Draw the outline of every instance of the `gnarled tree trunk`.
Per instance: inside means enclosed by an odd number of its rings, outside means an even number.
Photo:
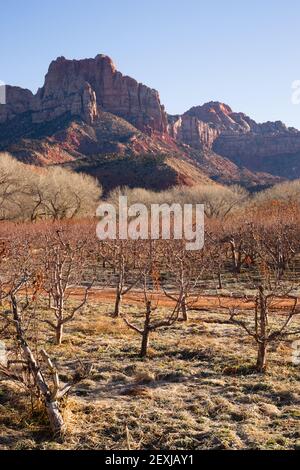
[[[55,396],[53,396],[46,382],[35,358],[25,338],[22,326],[22,317],[18,307],[18,303],[15,296],[11,295],[12,306],[14,322],[18,342],[19,342],[22,354],[23,357],[33,378],[35,384],[42,396],[44,400],[47,413],[51,429],[55,435],[59,435],[63,434],[64,428],[64,421],[59,409],[57,401]]]
[[[181,303],[182,320],[184,321],[188,321],[188,309],[186,300],[186,296],[183,296]]]
[[[264,340],[263,342],[259,343],[258,348],[257,364],[256,367],[258,372],[263,373],[266,371],[267,365],[267,344]]]

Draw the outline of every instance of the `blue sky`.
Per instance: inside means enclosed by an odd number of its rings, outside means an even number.
[[[212,100],[227,102],[235,111],[243,111],[258,121],[281,120],[300,129],[300,107],[291,103],[292,82],[300,79],[300,0],[252,0],[248,2],[233,0],[142,0],[14,0],[7,1],[0,0],[1,11],[0,42],[0,81],[36,90],[42,84],[51,60],[62,55],[68,58],[93,57],[99,53],[110,55],[120,71],[158,90],[162,101],[169,113],[181,113],[193,106]]]

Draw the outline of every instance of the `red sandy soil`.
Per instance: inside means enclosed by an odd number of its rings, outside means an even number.
[[[199,309],[223,308],[234,307],[244,309],[253,309],[254,305],[254,301],[250,299],[221,296],[207,296],[207,295],[189,299],[192,308]],[[102,289],[92,288],[89,293],[89,301],[93,303],[101,302],[108,303],[114,303],[115,299],[115,291],[112,289]],[[123,304],[128,305],[141,305],[144,301],[143,292],[132,290],[123,297]],[[162,307],[171,307],[175,305],[175,302],[167,298],[162,292],[154,292],[151,296],[152,301]],[[273,301],[272,309],[286,309],[292,306],[294,303],[292,299],[284,298],[279,298]],[[71,288],[70,293],[71,297],[82,297],[84,294],[84,288]]]

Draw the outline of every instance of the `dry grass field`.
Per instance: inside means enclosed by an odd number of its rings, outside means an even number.
[[[45,346],[59,371],[62,382],[68,382],[76,373],[81,379],[65,399],[62,410],[68,428],[63,440],[54,440],[51,436],[44,411],[35,406],[31,407],[27,396],[14,382],[3,378],[0,383],[0,449],[185,449],[300,449],[300,368],[292,363],[292,340],[271,344],[269,368],[265,374],[255,373],[256,348],[251,338],[235,325],[227,323],[228,313],[216,307],[190,312],[189,322],[176,322],[170,327],[153,332],[150,337],[149,354],[146,359],[138,358],[141,337],[126,326],[123,320],[112,318],[112,302],[103,300],[99,303],[94,300],[66,327],[63,344],[55,347],[48,335]],[[123,304],[122,311],[137,322],[143,320],[141,307],[129,302]],[[164,315],[168,307],[160,307],[158,315]],[[280,322],[285,312],[281,311],[276,313]],[[43,343],[43,331],[39,340]]]

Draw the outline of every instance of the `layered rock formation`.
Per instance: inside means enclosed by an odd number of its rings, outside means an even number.
[[[216,102],[212,102],[192,108],[181,116],[169,116],[169,131],[171,135],[189,145],[196,147],[205,146],[209,148],[213,147],[215,142],[219,137],[246,136],[260,136],[261,138],[268,137],[291,137],[291,151],[294,152],[293,142],[298,142],[300,132],[293,128],[288,128],[280,121],[259,124],[243,113],[236,113],[232,111],[230,107],[222,103]],[[282,152],[281,147],[277,151]]]
[[[42,88],[33,96],[28,90],[12,87],[8,87],[7,105],[0,105],[0,122],[4,122],[16,116],[27,111],[32,113],[32,123],[39,123],[55,119],[66,113],[83,118],[86,122],[91,123],[97,118],[99,110],[108,111],[127,120],[139,129],[149,133],[156,131],[164,134],[167,128],[167,117],[156,90],[151,89],[129,77],[123,75],[117,71],[111,59],[103,55],[98,55],[95,59],[73,60],[66,60],[63,56],[51,63]]]
[[[210,149],[212,148],[214,142],[220,134],[219,130],[214,128],[209,124],[200,120],[196,116],[192,116],[187,113],[183,114],[185,115],[174,117],[169,117],[169,122],[168,131],[171,136],[177,141],[184,143],[194,148],[199,149],[207,148]]]
[[[70,60],[60,57],[51,63],[42,88],[34,95],[28,90],[8,86],[6,92],[6,105],[0,105],[0,150],[6,150],[26,162],[41,164],[62,164],[87,157],[90,165],[101,156],[113,155],[117,157],[126,158],[147,154],[155,158],[161,154],[187,162],[196,169],[196,181],[203,181],[203,173],[216,180],[226,184],[239,183],[251,189],[266,186],[285,178],[300,178],[300,132],[292,128],[288,128],[281,122],[259,124],[243,113],[236,113],[227,105],[215,101],[192,108],[182,115],[168,116],[160,101],[158,92],[117,71],[111,59],[103,55],[97,55],[94,59]],[[187,170],[182,178],[178,175],[178,181],[190,181]]]
[[[245,167],[253,171],[267,172],[275,175],[287,177],[300,177],[300,163],[295,165],[293,161],[293,169],[288,167],[291,160],[284,157],[296,154],[300,158],[300,132],[293,128],[288,128],[280,121],[259,124],[244,114],[233,112],[229,106],[218,102],[211,102],[201,106],[193,107],[181,116],[169,117],[169,132],[176,139],[196,149],[207,149],[231,160],[241,168]],[[276,159],[276,163],[272,169],[272,158]],[[278,159],[282,158],[282,165],[278,165]],[[297,170],[294,176],[292,170]]]
[[[7,85],[6,88],[6,104],[0,104],[0,123],[4,123],[12,119],[16,116],[25,112],[32,108],[33,104],[33,99],[34,97],[31,91],[17,87]]]

